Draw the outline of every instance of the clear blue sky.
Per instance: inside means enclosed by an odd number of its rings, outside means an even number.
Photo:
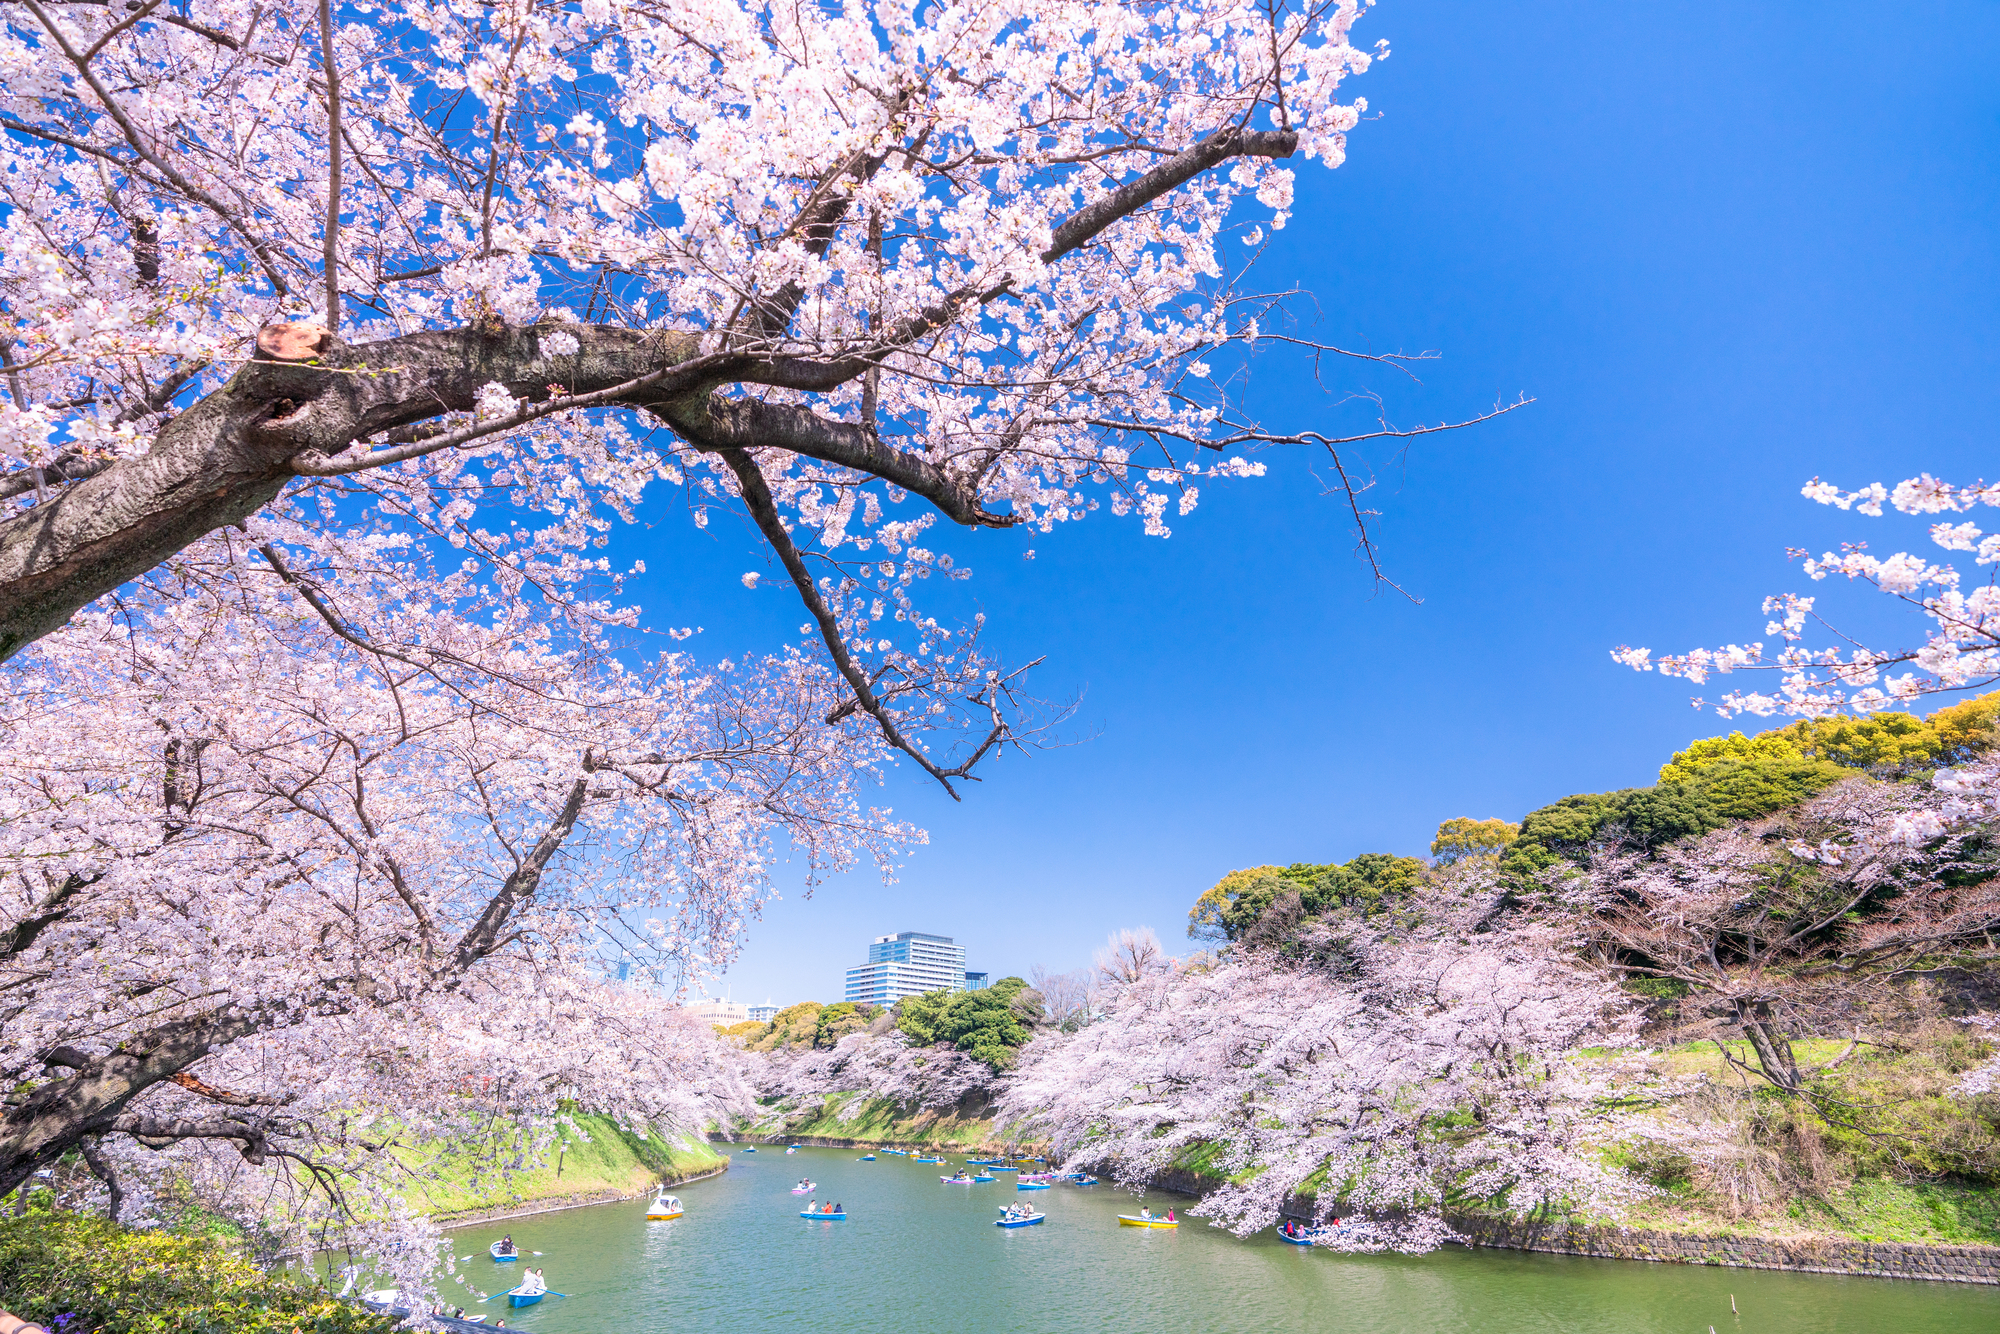
[[[1465,415],[1522,391],[1538,403],[1492,425],[1375,456],[1384,561],[1423,605],[1372,592],[1339,504],[1323,496],[1305,454],[1268,454],[1272,476],[1216,490],[1162,542],[1107,514],[1047,536],[981,533],[951,545],[977,571],[968,588],[1013,656],[1046,653],[1045,692],[1082,695],[1077,745],[999,764],[956,806],[902,771],[884,797],[932,834],[890,888],[858,875],[772,905],[725,984],[739,1000],[832,1000],[871,936],[910,928],[956,936],[992,974],[1078,966],[1114,927],[1148,923],[1177,943],[1190,901],[1230,868],[1424,849],[1441,818],[1520,814],[1569,793],[1648,783],[1671,750],[1730,725],[1689,710],[1685,685],[1616,668],[1606,650],[1623,641],[1665,650],[1763,637],[1762,596],[1799,585],[1784,548],[1917,539],[1919,526],[1838,515],[1797,496],[1815,473],[1850,486],[1927,471],[1961,480],[1995,473],[2000,311],[1995,244],[2000,197],[2000,8],[1987,4],[1701,6],[1384,0],[1356,30],[1357,45],[1388,37],[1394,56],[1351,85],[1371,106],[1338,172],[1302,166],[1295,221],[1270,250],[1263,281],[1311,291],[1298,308],[1317,337],[1378,350],[1440,350],[1419,388],[1339,368],[1332,386],[1382,389],[1398,421]],[[722,525],[697,538],[665,514],[642,547],[654,573],[638,592],[652,624],[701,622],[709,653],[774,647],[800,620],[796,606],[739,588],[735,574],[764,564],[746,527]],[[1272,373],[1255,400],[1270,427],[1353,426],[1366,420],[1290,374]]]

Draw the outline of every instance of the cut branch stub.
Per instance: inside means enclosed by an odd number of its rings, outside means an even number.
[[[298,362],[312,360],[328,350],[332,341],[331,331],[322,324],[306,322],[291,323],[276,322],[259,329],[256,340],[259,359]]]

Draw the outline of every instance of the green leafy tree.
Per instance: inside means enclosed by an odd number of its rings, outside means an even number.
[[[1188,933],[1190,938],[1216,940],[1235,940],[1286,887],[1282,869],[1271,864],[1231,871],[1197,899],[1190,911]]]
[[[748,1046],[750,1050],[767,1052],[781,1049],[814,1046],[817,1038],[821,1011],[826,1008],[819,1003],[807,1001],[799,1003],[779,1011],[772,1021],[768,1033]]]
[[[819,1014],[813,1044],[816,1048],[829,1049],[836,1045],[841,1038],[853,1033],[866,1031],[877,1007],[865,1003],[841,1002],[825,1007]]]
[[[1309,915],[1318,915],[1337,907],[1348,907],[1371,913],[1413,888],[1427,867],[1417,858],[1377,853],[1364,853],[1343,864],[1310,869],[1318,872],[1301,894],[1303,910]]]
[[[1520,833],[1520,825],[1496,818],[1477,820],[1465,817],[1456,817],[1441,822],[1430,846],[1431,853],[1439,862],[1448,864],[1466,856],[1500,854],[1517,839]]]
[[[1033,1036],[1033,1026],[1042,1008],[1041,998],[1020,977],[1007,977],[982,990],[967,992],[936,991],[902,998],[896,1005],[897,1028],[918,1045],[952,1045],[998,1070],[1012,1066],[1018,1049]]]

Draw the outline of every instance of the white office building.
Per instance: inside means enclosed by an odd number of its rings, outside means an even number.
[[[847,970],[844,1000],[887,1006],[904,996],[940,990],[957,991],[967,990],[966,951],[947,937],[914,932],[903,932],[878,938],[869,945],[867,963]]]
[[[752,1022],[768,1023],[774,1020],[780,1008],[768,999],[765,1003],[748,1007],[748,1017]]]
[[[750,1018],[750,1009],[746,1005],[710,998],[704,998],[685,1007],[691,1015],[710,1024],[726,1026],[743,1022]]]

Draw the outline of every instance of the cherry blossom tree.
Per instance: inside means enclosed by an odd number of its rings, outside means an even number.
[[[743,507],[800,597],[855,710],[948,787],[1009,735],[1015,677],[950,649],[955,635],[909,601],[914,580],[965,571],[925,538],[939,516],[962,529],[1048,530],[1105,505],[1162,536],[1208,481],[1262,471],[1239,451],[1277,442],[1324,447],[1439,428],[1274,435],[1246,416],[1222,373],[1254,344],[1319,356],[1241,276],[1264,233],[1291,217],[1294,158],[1337,167],[1366,103],[1340,95],[1375,57],[1349,43],[1362,0],[1268,3],[813,5],[397,0],[278,14],[250,0],[135,8],[21,0],[0,28],[0,130],[8,205],[0,236],[2,492],[20,507],[0,521],[0,657],[199,539],[293,495],[364,498],[571,615],[605,614],[583,590],[613,575],[587,552],[658,483],[682,488],[699,523],[717,503]],[[968,714],[964,749],[936,752],[916,735],[940,706]],[[479,526],[500,501],[535,517]]]
[[[809,876],[888,856],[913,833],[858,800],[887,750],[879,730],[852,716],[827,724],[842,695],[832,674],[796,652],[714,670],[675,653],[630,666],[596,634],[526,617],[518,599],[444,576],[381,533],[329,540],[267,517],[188,547],[172,566],[44,638],[18,660],[1,719],[0,828],[0,1071],[16,1094],[0,1121],[0,1192],[94,1139],[229,1142],[249,1161],[287,1160],[325,1184],[354,1146],[358,1116],[420,1129],[484,1107],[547,1123],[564,1099],[654,1124],[694,1128],[744,1097],[711,1034],[676,1025],[664,1002],[591,980],[607,946],[677,976],[726,962],[781,857],[801,858]]]
[[[1874,586],[1926,623],[1920,645],[1869,648],[1825,618],[1815,598],[1787,593],[1765,599],[1766,634],[1781,637],[1786,647],[1770,655],[1762,642],[1655,657],[1648,648],[1618,647],[1612,657],[1627,666],[1704,684],[1712,676],[1747,671],[1771,673],[1783,678],[1775,693],[1731,691],[1714,707],[1724,718],[1742,713],[1820,717],[1848,710],[1864,713],[1900,707],[1930,694],[1984,688],[2000,680],[2000,586],[1993,571],[1971,584],[1955,565],[1903,550],[1883,559],[1868,553],[1866,542],[1853,542],[1815,558],[1801,548],[1789,551],[1813,582],[1836,576]],[[1975,566],[2000,566],[2000,534],[1988,534],[1972,521],[1951,518],[2000,504],[2000,484],[1953,485],[1924,474],[1889,489],[1878,482],[1849,493],[1815,477],[1801,491],[1808,499],[1873,518],[1884,518],[1884,501],[1908,516],[1946,516],[1929,525],[1930,542],[1946,552],[1972,552]],[[1809,621],[1846,647],[1805,647]]]
[[[1102,1018],[1072,1035],[1049,1035],[1030,1044],[1000,1106],[1016,1130],[1048,1136],[1071,1166],[1093,1165],[1136,1187],[1195,1151],[1214,1152],[1209,1169],[1227,1180],[1194,1208],[1243,1235],[1273,1222],[1293,1194],[1309,1183],[1320,1219],[1341,1212],[1349,1226],[1318,1234],[1321,1243],[1344,1249],[1426,1250],[1453,1236],[1443,1216],[1451,1203],[1502,1198],[1512,1209],[1613,1202],[1630,1192],[1586,1150],[1614,1124],[1602,1100],[1617,1079],[1637,1079],[1619,1060],[1575,1060],[1580,1046],[1632,1042],[1632,1007],[1604,974],[1578,964],[1555,927],[1524,921],[1473,932],[1486,896],[1454,892],[1428,901],[1424,927],[1398,935],[1367,921],[1313,924],[1308,932],[1344,938],[1308,941],[1310,962],[1244,946],[1144,974],[1108,998]]]
[[[969,1096],[990,1093],[999,1081],[989,1064],[946,1044],[931,1046],[916,1044],[894,1030],[882,1034],[854,1033],[840,1039],[831,1049],[807,1048],[745,1054],[746,1076],[761,1095],[817,1105],[832,1095],[851,1095],[887,1099],[907,1109],[942,1110],[956,1106]]]
[[[1898,783],[1850,778],[1796,808],[1759,821],[1739,823],[1647,853],[1619,846],[1594,848],[1584,871],[1553,867],[1544,878],[1581,912],[1590,947],[1620,974],[1679,981],[1751,1045],[1752,1062],[1739,1061],[1725,1045],[1724,1057],[1788,1095],[1815,1098],[1810,1076],[1793,1055],[1792,1035],[1832,1026],[1824,1007],[1828,982],[1842,999],[1870,979],[1890,978],[1926,957],[1969,949],[1991,955],[1991,931],[2000,924],[2000,885],[1990,854],[2000,763],[1990,760]]]

